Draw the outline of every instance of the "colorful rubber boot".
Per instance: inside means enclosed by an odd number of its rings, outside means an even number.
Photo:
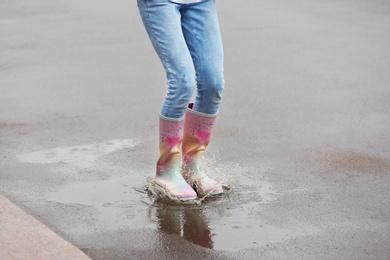
[[[184,125],[183,119],[177,120],[160,116],[159,127],[159,141],[160,155],[157,162],[156,171],[155,183],[164,188],[169,192],[171,196],[180,200],[184,200],[195,199],[197,195],[195,191],[187,183],[184,179],[180,171],[181,167],[181,155],[180,146],[182,142],[183,134],[183,123]]]
[[[198,195],[203,196],[208,194],[212,195],[221,194],[223,191],[222,185],[209,177],[207,175],[202,169],[202,166],[204,154],[209,143],[212,130],[216,117],[216,115],[210,115],[192,110],[193,104],[191,103],[188,108],[185,115],[184,134],[182,147],[183,159],[183,168],[182,166],[183,175],[187,182],[197,191]]]

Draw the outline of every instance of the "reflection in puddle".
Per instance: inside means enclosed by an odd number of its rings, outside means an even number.
[[[195,209],[188,206],[161,206],[156,209],[154,214],[157,219],[159,233],[160,232],[177,235],[195,244],[203,247],[213,249],[213,242],[211,236],[212,235],[205,215],[202,209]]]
[[[217,218],[213,217],[212,210],[204,206],[198,206],[201,208],[194,208],[187,206],[174,207],[165,205],[156,208],[154,213],[157,220],[159,232],[177,235],[194,244],[207,248],[219,250],[232,251],[254,247],[282,241],[288,236],[288,231],[279,229],[275,227],[264,225],[259,219],[248,217],[248,212],[242,209],[234,211],[227,211]]]

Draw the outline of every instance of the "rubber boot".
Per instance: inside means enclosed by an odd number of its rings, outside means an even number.
[[[155,183],[164,188],[169,192],[171,196],[180,200],[186,200],[195,199],[197,195],[193,188],[187,184],[181,173],[181,161],[182,159],[180,147],[183,139],[183,125],[184,123],[182,119],[180,121],[160,116],[159,127],[159,141],[160,155],[157,162],[156,171]]]
[[[223,191],[222,185],[209,177],[202,169],[203,157],[210,140],[212,129],[217,115],[211,115],[202,113],[192,110],[193,103],[189,104],[189,105],[185,115],[184,134],[182,147],[183,161],[182,173],[187,182],[197,191],[198,195],[203,196],[208,194],[212,195],[221,194]]]

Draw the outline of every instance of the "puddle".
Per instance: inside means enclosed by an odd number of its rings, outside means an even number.
[[[172,235],[176,235],[194,244],[207,248],[218,250],[233,251],[265,245],[271,243],[280,242],[289,237],[290,231],[268,225],[262,221],[256,213],[260,212],[263,205],[270,203],[277,198],[277,194],[270,183],[251,176],[246,173],[235,175],[234,188],[229,194],[205,199],[201,205],[187,205],[167,203],[153,198],[145,192],[141,192],[147,183],[144,176],[135,173],[121,178],[72,184],[47,194],[47,200],[67,204],[79,204],[91,206],[100,213],[95,218],[103,231],[128,230],[142,227],[156,231],[162,243]]]
[[[84,182],[77,182],[51,190],[45,195],[48,201],[60,203],[72,207],[72,205],[84,205],[90,207],[93,213],[94,224],[99,227],[99,232],[130,232],[139,228],[152,230],[156,230],[156,238],[163,243],[169,241],[173,235],[197,245],[214,250],[234,251],[256,247],[283,241],[298,234],[291,231],[278,228],[268,224],[259,217],[264,205],[273,202],[278,196],[271,183],[261,179],[262,173],[270,169],[251,168],[237,164],[224,163],[222,167],[215,167],[214,159],[206,164],[206,169],[212,177],[233,188],[219,197],[207,198],[199,204],[184,204],[167,203],[150,196],[145,190],[148,176],[143,176],[138,172],[131,172],[124,177]],[[51,149],[25,154],[19,157],[21,161],[33,163],[67,163],[83,168],[88,168],[100,157],[120,149],[133,147],[138,143],[131,139],[120,139],[94,144]],[[73,228],[80,231],[89,227],[87,223],[77,222]]]
[[[72,164],[81,168],[87,168],[91,167],[96,160],[100,157],[116,151],[122,149],[130,148],[135,147],[138,143],[138,141],[131,139],[116,139],[105,142],[88,145],[84,145],[68,147],[63,147],[39,151],[34,152],[25,154],[19,156],[19,160],[23,162],[34,163],[39,164],[62,163]]]

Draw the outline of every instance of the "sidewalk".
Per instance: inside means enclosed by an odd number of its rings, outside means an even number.
[[[90,258],[74,246],[60,237],[46,226],[36,219],[29,215],[6,198],[0,194],[0,259],[4,260],[19,259],[28,259],[32,260],[37,259],[78,259],[82,260]]]

